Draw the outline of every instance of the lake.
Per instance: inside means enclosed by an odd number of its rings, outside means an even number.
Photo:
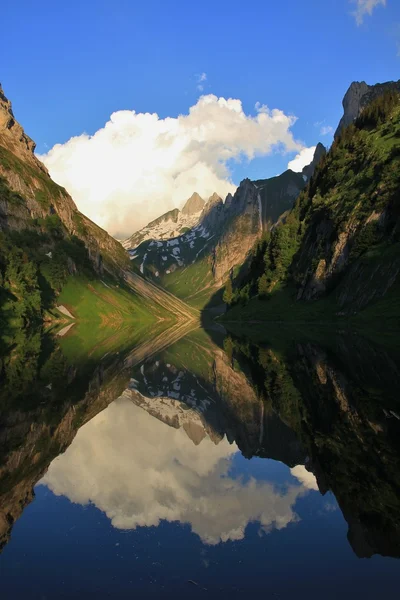
[[[0,564],[1,599],[104,598],[241,598],[248,595],[274,599],[398,598],[400,543],[400,359],[397,339],[371,339],[351,332],[289,331],[276,327],[265,333],[252,329],[227,332],[220,327],[159,333],[130,345],[114,340],[83,356],[73,330],[57,339],[36,334],[22,338],[11,356],[3,357],[0,424]]]

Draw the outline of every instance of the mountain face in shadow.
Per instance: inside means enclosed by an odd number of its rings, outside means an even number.
[[[312,338],[308,335],[280,332],[275,338],[272,331],[269,341],[255,342],[253,338],[215,331],[211,335],[198,328],[180,338],[174,331],[170,336],[160,335],[129,351],[111,353],[100,360],[76,364],[57,347],[47,348],[46,358],[30,349],[32,381],[20,382],[13,395],[9,395],[16,374],[2,372],[4,382],[0,418],[0,531],[2,547],[9,541],[12,526],[34,495],[33,488],[45,474],[51,462],[72,444],[79,428],[117,399],[126,406],[134,404],[158,422],[146,419],[146,428],[168,427],[183,431],[199,458],[215,446],[218,456],[228,456],[230,444],[239,449],[245,458],[269,458],[301,471],[321,493],[333,492],[349,526],[348,539],[358,557],[374,555],[400,556],[399,487],[398,469],[400,414],[396,392],[400,383],[398,352],[377,346],[359,337],[334,334]],[[30,347],[26,339],[23,348]],[[29,365],[25,354],[23,363]]]

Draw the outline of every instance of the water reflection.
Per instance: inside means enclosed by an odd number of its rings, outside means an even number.
[[[309,488],[315,489],[315,480],[312,475],[301,470],[294,471],[303,485],[275,486],[271,483],[230,475],[231,459],[238,450],[236,444],[231,444],[224,438],[215,443],[207,436],[201,441],[201,448],[195,446],[183,428],[166,427],[164,423],[134,405],[128,397],[122,397],[83,427],[66,453],[54,461],[42,481],[55,493],[67,496],[71,501],[83,504],[91,501],[110,518],[114,527],[133,530],[138,526],[158,525],[161,519],[190,524],[193,531],[207,544],[216,544],[221,541],[242,539],[248,522],[259,521],[261,530],[282,529],[297,518],[293,506],[298,498],[306,493]]]
[[[255,342],[253,337],[196,330],[187,335],[183,332],[163,333],[132,348],[113,348],[95,361],[92,355],[75,363],[67,341],[56,347],[42,341],[42,350],[30,355],[29,374],[15,386],[16,375],[3,367],[15,363],[3,361],[2,374],[4,379],[0,425],[0,545],[8,543],[13,525],[34,497],[33,488],[39,480],[56,494],[83,505],[90,502],[106,514],[115,528],[132,530],[146,526],[157,526],[162,522],[188,524],[204,544],[215,545],[222,541],[244,539],[247,524],[257,522],[260,533],[282,530],[298,520],[297,502],[332,490],[348,525],[348,539],[356,556],[400,556],[400,477],[398,470],[400,419],[397,390],[400,384],[397,349],[381,347],[362,338],[333,334],[315,338],[293,333]],[[289,468],[285,477],[267,476],[268,468],[256,476],[243,465],[237,469],[237,457],[277,460]]]

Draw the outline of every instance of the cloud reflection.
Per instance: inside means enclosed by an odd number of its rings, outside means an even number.
[[[57,495],[64,495],[73,502],[81,504],[93,503],[109,517],[114,527],[124,529],[134,529],[139,526],[157,526],[162,519],[187,523],[205,544],[216,544],[221,541],[242,539],[248,523],[256,521],[265,532],[274,528],[281,529],[298,518],[293,509],[296,499],[308,492],[310,485],[289,485],[280,490],[268,482],[232,477],[229,472],[233,455],[238,451],[237,446],[229,444],[225,438],[216,446],[207,436],[198,448],[189,439],[183,429],[174,429],[157,420],[125,398],[122,397],[80,429],[74,441],[65,453],[53,461],[41,483],[46,485]]]

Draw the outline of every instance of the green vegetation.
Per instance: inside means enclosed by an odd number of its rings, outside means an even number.
[[[203,257],[197,262],[191,264],[184,268],[176,270],[163,276],[162,283],[166,289],[195,308],[203,308],[209,300],[213,292],[213,278],[210,263],[208,257]]]
[[[58,304],[66,307],[77,320],[70,332],[60,343],[68,356],[75,357],[91,353],[100,346],[100,354],[104,352],[112,338],[122,346],[127,342],[135,341],[151,326],[157,326],[155,312],[152,305],[145,304],[121,283],[117,283],[109,278],[102,280],[93,279],[89,280],[81,276],[70,276],[63,288],[58,298]]]
[[[234,280],[232,292],[228,289],[225,299],[230,308],[224,319],[294,320],[352,317],[369,306],[368,315],[376,314],[392,322],[398,313],[399,285],[395,284],[389,293],[396,298],[386,303],[385,294],[396,279],[399,266],[400,225],[398,216],[400,212],[400,96],[394,92],[388,92],[378,98],[362,112],[361,117],[343,131],[326,156],[322,158],[310,183],[298,198],[293,209],[278,226],[257,243],[246,269]],[[378,314],[383,307],[386,314]]]
[[[65,304],[80,324],[75,326],[75,339],[81,350],[86,351],[99,340],[103,340],[118,332],[134,327],[140,330],[165,317],[164,311],[150,301],[145,304],[127,287],[122,279],[95,271],[84,241],[68,232],[61,219],[48,202],[51,194],[60,194],[62,189],[57,186],[43,173],[39,173],[6,150],[0,147],[0,160],[4,169],[17,173],[25,184],[32,183],[35,172],[35,184],[46,182],[47,187],[36,188],[35,199],[43,208],[50,210],[47,215],[34,218],[27,216],[22,220],[25,228],[0,232],[0,346],[11,347],[18,342],[18,331],[41,327],[42,322],[66,322],[67,317],[55,309],[56,305]],[[104,262],[112,264],[113,258],[108,256],[110,246],[107,242],[109,236],[76,211],[73,216],[77,233],[82,234],[90,227],[92,236],[97,234],[105,243]],[[0,198],[8,204],[26,206],[25,198],[11,191],[5,179],[0,177]],[[121,264],[127,260],[124,250],[115,242],[121,257]]]

